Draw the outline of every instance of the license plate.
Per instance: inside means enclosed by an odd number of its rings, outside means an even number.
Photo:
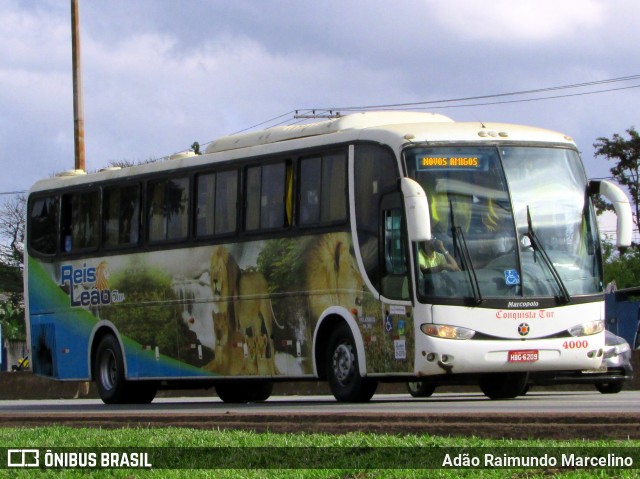
[[[534,362],[538,361],[539,357],[539,350],[516,350],[514,351],[508,351],[508,362]]]

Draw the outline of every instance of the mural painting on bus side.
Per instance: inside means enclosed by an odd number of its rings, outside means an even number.
[[[236,260],[226,246],[215,246],[211,254],[210,271],[211,291],[219,312],[211,313],[216,340],[213,361],[206,365],[205,369],[228,375],[248,375],[255,374],[276,375],[275,350],[272,332],[274,323],[281,329],[285,329],[274,317],[268,286],[262,272],[241,270]],[[238,347],[242,348],[244,360],[239,365],[237,359],[230,362],[230,356]]]
[[[310,236],[202,247],[176,252],[169,256],[163,253],[136,255],[109,261],[115,265],[110,275],[105,271],[105,281],[123,294],[123,302],[94,310],[96,317],[113,322],[121,334],[137,342],[150,357],[168,357],[201,369],[203,373],[229,376],[284,375],[295,377],[308,376],[313,373],[312,337],[319,318],[329,307],[339,306],[351,313],[359,326],[364,341],[368,371],[406,371],[411,361],[400,361],[393,348],[397,334],[385,332],[380,302],[366,288],[357,266],[349,233],[337,232]],[[412,327],[405,330],[407,352],[412,351]]]
[[[174,288],[174,280],[163,267],[151,267],[141,261],[140,257],[136,255],[128,261],[125,267],[111,273],[110,283],[120,291],[126,292],[124,301],[118,306],[103,307],[93,313],[100,318],[111,321],[117,328],[120,334],[136,341],[151,354],[157,350],[161,354],[198,367],[211,360],[213,356],[212,350],[203,345],[182,317],[181,302],[185,301]]]
[[[217,246],[212,250],[210,271],[211,289],[218,312],[212,314],[216,339],[215,357],[204,369],[226,374],[265,374],[281,374],[298,375],[312,373],[311,352],[311,339],[318,318],[330,306],[339,306],[360,315],[364,285],[351,250],[350,236],[346,233],[330,233],[324,235],[299,239],[283,239],[271,240],[262,245],[258,254],[255,268],[240,270],[237,260],[226,246]],[[230,363],[229,358],[244,347],[244,366]],[[232,335],[239,332],[243,336],[241,343]]]

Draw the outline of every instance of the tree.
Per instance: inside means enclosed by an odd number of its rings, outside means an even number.
[[[609,161],[615,161],[616,163],[610,170],[613,177],[619,184],[626,188],[630,196],[634,223],[637,231],[640,222],[640,136],[633,126],[626,131],[630,139],[626,139],[617,133],[610,139],[603,137],[599,137],[594,144],[595,152],[595,156],[603,156]],[[599,209],[613,210],[612,205],[599,202]]]
[[[26,199],[24,195],[18,195],[5,202],[0,209],[0,292],[4,294],[0,302],[0,323],[7,338],[12,339],[22,339],[26,336],[24,316],[23,289],[24,235],[25,235],[24,218]]]
[[[614,161],[615,165],[610,169],[613,179],[626,189],[630,197],[634,225],[637,231],[640,224],[640,136],[633,126],[626,131],[629,137],[628,139],[616,133],[611,139],[604,137],[599,137],[594,144],[595,156],[603,156],[609,161]],[[605,285],[614,280],[618,289],[640,286],[640,250],[637,246],[625,253],[617,254],[612,244],[605,241],[604,246],[604,271]],[[599,211],[612,210],[613,206],[599,199],[596,203]]]
[[[615,247],[612,243],[605,241],[603,245],[604,273],[604,284],[607,285],[614,280],[617,289],[631,288],[640,285],[640,250],[636,249],[629,250],[624,254],[617,254]]]

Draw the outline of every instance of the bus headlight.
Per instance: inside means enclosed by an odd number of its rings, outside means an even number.
[[[583,336],[587,336],[599,333],[605,329],[605,325],[603,320],[596,320],[588,322],[572,327],[568,331],[571,335],[575,337]]]
[[[422,324],[420,328],[422,332],[430,336],[447,339],[465,340],[470,339],[475,335],[475,331],[466,328],[448,325],[428,324]]]

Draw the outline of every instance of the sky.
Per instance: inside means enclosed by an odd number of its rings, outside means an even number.
[[[491,0],[484,2],[465,0],[308,0],[79,0],[86,159],[87,170],[95,171],[114,161],[144,161],[188,149],[194,141],[205,143],[285,114],[278,121],[293,119],[292,110],[332,108],[436,101],[545,89],[640,75],[638,55],[640,4],[637,0]],[[0,5],[0,165],[0,193],[27,190],[37,180],[74,167],[71,8],[69,0],[1,0]],[[607,177],[612,164],[594,156],[594,141],[639,126],[640,79],[520,95],[427,105],[425,110],[443,114],[457,121],[499,121],[544,127],[570,135],[578,143],[589,177]]]

